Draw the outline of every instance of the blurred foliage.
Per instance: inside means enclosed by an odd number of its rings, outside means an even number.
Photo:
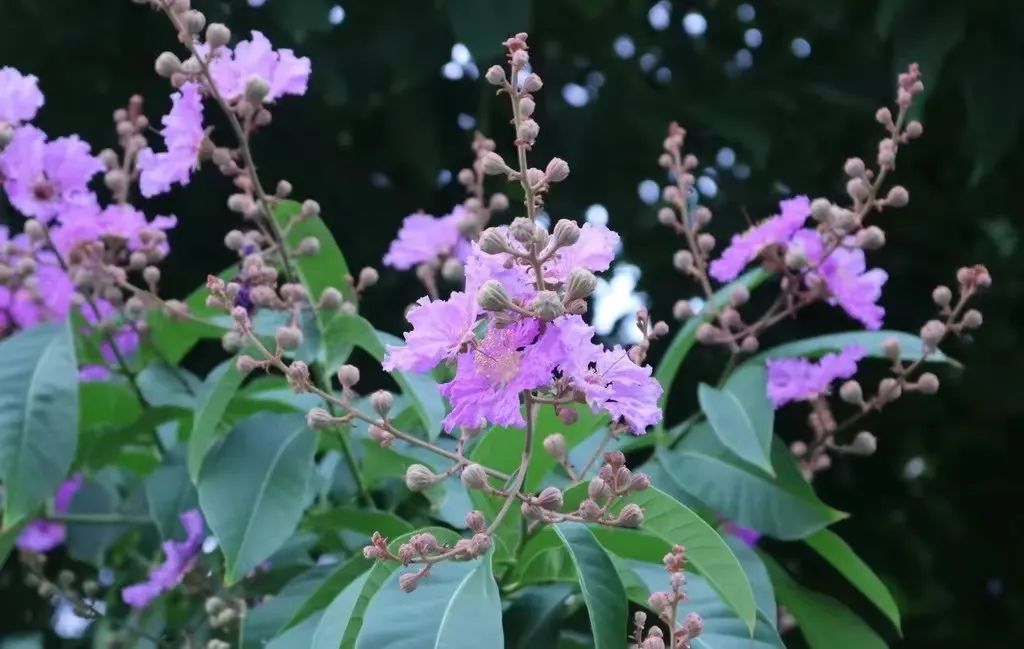
[[[480,72],[500,56],[499,40],[515,30],[529,30],[534,64],[547,82],[536,111],[542,130],[534,160],[559,155],[572,164],[572,177],[555,191],[547,208],[554,217],[582,218],[588,205],[603,204],[624,241],[623,259],[642,267],[639,289],[647,293],[654,315],[667,318],[673,301],[693,291],[671,268],[675,244],[656,223],[655,208],[638,197],[638,184],[661,173],[655,161],[667,122],[677,119],[689,129],[688,147],[718,190],[703,199],[717,214],[713,230],[722,240],[749,220],[770,214],[780,196],[793,192],[840,195],[842,161],[851,154],[872,158],[880,131],[872,120],[874,108],[891,100],[895,73],[913,59],[921,63],[928,94],[920,110],[926,136],[901,152],[896,179],[911,191],[911,206],[882,221],[890,245],[875,258],[891,274],[884,301],[892,328],[915,330],[930,314],[929,291],[965,263],[986,262],[997,283],[983,304],[987,324],[978,337],[947,350],[967,364],[965,373],[944,375],[945,388],[937,400],[906,399],[875,421],[881,452],[869,461],[840,462],[819,485],[826,501],[854,515],[836,529],[892,586],[906,619],[901,647],[1018,646],[1024,635],[1024,517],[1021,513],[1024,404],[1017,393],[1024,356],[1017,316],[1024,316],[1024,257],[1018,249],[1024,223],[1012,195],[1024,182],[1020,124],[1024,114],[1024,7],[1017,2],[940,0],[784,0],[757,4],[750,21],[735,0],[658,2],[655,12],[669,11],[665,29],[652,28],[652,0],[433,0],[339,0],[345,13],[339,25],[327,21],[335,0],[270,0],[264,3],[194,1],[211,19],[265,31],[276,44],[292,47],[315,62],[311,93],[281,105],[255,150],[265,179],[289,178],[300,197],[316,197],[353,267],[378,264],[403,215],[420,208],[443,214],[461,197],[452,175],[470,159],[468,146],[474,126],[496,137],[501,151],[511,149],[504,110],[480,78],[446,79],[441,72],[456,41],[467,45]],[[0,7],[0,62],[39,75],[48,101],[37,123],[51,133],[79,132],[98,149],[115,142],[108,115],[134,92],[143,95],[154,122],[169,104],[167,86],[151,72],[154,57],[175,43],[162,18],[126,0],[4,0]],[[210,172],[199,175],[188,189],[146,206],[155,214],[174,208],[181,220],[164,273],[167,291],[182,296],[230,260],[220,241],[233,222],[223,205],[227,181]],[[387,272],[365,303],[365,313],[382,331],[402,331],[400,308],[421,293],[409,275]],[[6,606],[0,617],[0,637],[44,611],[9,572],[0,576]],[[812,585],[837,594],[847,587],[804,547],[778,548]],[[805,334],[845,324],[824,308],[804,319]],[[689,402],[670,404],[670,419],[694,407],[699,373],[681,378]],[[706,33],[692,38],[681,26],[688,11],[706,18]],[[204,372],[221,358],[210,345],[187,359]],[[566,84],[582,85],[588,102],[573,107],[562,94]],[[809,57],[796,57],[792,45],[800,37],[810,45]],[[713,164],[726,146],[736,155],[732,166]],[[757,28],[761,44],[744,49],[744,32]],[[633,44],[624,58],[612,46],[623,35]],[[813,584],[819,572],[835,583]],[[866,603],[857,612],[878,616]]]

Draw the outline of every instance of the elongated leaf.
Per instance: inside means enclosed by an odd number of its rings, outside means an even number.
[[[150,517],[154,522],[161,538],[179,538],[181,534],[180,514],[195,507],[197,503],[197,494],[188,474],[184,458],[181,453],[168,453],[162,460],[161,465],[147,477],[144,483],[144,489]]]
[[[801,539],[845,517],[844,513],[831,508],[821,502],[797,468],[791,454],[779,439],[773,440],[772,465],[777,475],[772,478],[739,462],[717,439],[707,424],[699,424],[688,432],[677,449],[659,448],[643,470],[656,477],[656,481],[679,499],[692,499],[724,517],[768,535],[785,540]]]
[[[7,527],[29,515],[51,496],[67,475],[74,457],[77,442],[79,415],[77,366],[73,338],[67,321],[45,324],[22,331],[0,342],[0,477],[5,485],[3,526]]]
[[[774,425],[774,411],[766,395],[764,381],[757,378],[764,376],[755,367],[742,369],[733,376],[736,380],[729,388],[719,389],[703,383],[699,385],[698,394],[700,405],[712,429],[726,448],[743,460],[774,476],[770,457],[771,443]]]
[[[328,371],[333,373],[345,360],[352,345],[358,346],[379,361],[384,358],[388,345],[400,346],[405,345],[403,341],[389,334],[375,330],[369,322],[360,316],[339,315],[330,321],[323,335],[326,348]],[[411,402],[425,430],[433,440],[440,434],[442,420],[446,414],[445,405],[441,397],[436,383],[429,374],[393,372],[393,376],[402,389],[403,393]]]
[[[226,577],[229,583],[235,582],[277,550],[290,536],[299,522],[313,466],[313,458],[316,447],[316,435],[307,428],[304,417],[298,414],[274,414],[264,413],[249,418],[236,425],[220,445],[209,453],[201,469],[198,484],[200,506],[225,555]]]
[[[570,554],[577,573],[584,601],[589,614],[595,649],[621,649],[626,635],[627,609],[626,594],[612,561],[585,525],[572,523],[559,523],[552,527]]]
[[[764,359],[800,356],[819,356],[830,352],[834,352],[851,345],[859,345],[864,347],[869,357],[886,358],[883,346],[887,340],[894,339],[900,343],[901,355],[902,360],[917,360],[923,353],[923,342],[918,336],[904,332],[891,330],[871,331],[858,330],[841,333],[827,334],[803,339],[777,346],[751,357],[744,365],[763,365]],[[928,357],[930,362],[939,362],[959,366],[958,362],[939,351],[937,351]]]
[[[356,649],[377,649],[381,647],[396,649],[472,649],[478,647],[504,648],[501,622],[502,606],[492,569],[491,557],[489,553],[476,560],[465,562],[445,562],[435,565],[427,576],[420,580],[414,596],[404,592],[395,578],[386,583],[371,601],[366,611],[365,622],[356,642]]]
[[[342,591],[370,569],[372,565],[368,560],[358,555],[334,567],[324,579],[291,609],[291,613],[282,629],[288,629],[298,625],[328,607]]]
[[[142,406],[136,394],[128,384],[111,380],[86,382],[79,385],[80,429],[84,432],[93,429],[116,429],[128,426],[136,422],[142,415]]]
[[[272,597],[247,612],[243,619],[243,649],[260,649],[272,638],[284,631],[296,608],[310,596],[324,581],[330,572],[330,566],[316,566],[293,578]]]
[[[667,403],[671,387],[678,372],[689,351],[696,342],[696,332],[698,327],[709,319],[711,310],[706,307],[702,313],[690,319],[675,335],[655,371],[655,377],[661,384],[664,390],[662,404]],[[719,308],[727,303],[730,295],[736,286],[743,286],[752,290],[764,283],[772,274],[759,268],[749,271],[715,293],[713,303],[715,309]]]
[[[303,528],[322,533],[337,532],[341,530],[349,530],[361,533],[369,537],[374,532],[379,532],[386,537],[393,538],[413,531],[413,526],[394,514],[382,511],[369,511],[353,507],[337,507],[329,510],[311,513],[303,523]]]
[[[188,474],[194,483],[198,478],[203,459],[221,433],[220,424],[231,400],[238,390],[245,377],[238,371],[233,358],[216,367],[207,377],[199,391],[191,435],[189,439],[187,460]]]
[[[356,301],[355,291],[346,279],[351,274],[346,261],[333,236],[321,217],[317,216],[292,224],[285,240],[290,249],[296,249],[303,240],[309,237],[315,237],[319,242],[319,252],[315,255],[297,257],[292,260],[303,283],[310,292],[311,299],[315,302],[326,288],[333,287],[341,291],[346,301]],[[291,200],[281,200],[274,211],[274,218],[282,229],[289,227],[293,217],[301,213],[301,204]]]
[[[869,566],[863,561],[843,539],[828,529],[824,529],[804,539],[810,547],[827,561],[889,618],[897,629],[901,629],[901,621],[898,606],[888,589]]]
[[[161,363],[153,363],[142,370],[137,377],[137,383],[148,404],[155,406],[169,406],[192,409],[196,406],[196,399],[202,388],[201,382],[193,374],[182,368],[171,367]]]
[[[556,649],[565,599],[573,592],[569,584],[547,584],[542,586],[532,586],[522,589],[505,612],[503,622],[506,646],[510,649]]]
[[[780,566],[772,559],[762,554],[762,559],[771,577],[778,600],[797,621],[800,630],[811,649],[885,649],[887,645],[868,625],[845,606],[834,599],[801,586]]]

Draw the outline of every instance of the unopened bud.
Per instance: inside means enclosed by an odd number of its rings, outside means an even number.
[[[252,75],[247,79],[245,87],[245,97],[251,103],[257,105],[261,104],[270,91],[270,85],[268,81],[257,75]]]
[[[650,479],[645,473],[638,473],[633,475],[629,483],[629,491],[643,491],[650,487]]]
[[[875,116],[875,120],[880,124],[887,126],[892,124],[892,115],[890,110],[886,107],[881,107],[876,111]]]
[[[486,528],[486,521],[482,513],[477,510],[472,510],[465,515],[465,523],[470,530],[476,533],[483,532]]]
[[[694,312],[691,304],[686,300],[679,300],[673,304],[672,314],[675,319],[681,321],[685,320],[693,316]]]
[[[531,73],[525,77],[522,82],[522,91],[528,93],[533,93],[539,91],[543,85],[541,78],[536,73]]]
[[[469,489],[481,489],[487,486],[487,475],[485,470],[480,464],[472,463],[463,468],[461,476],[462,483]]]
[[[697,238],[697,244],[699,249],[706,254],[711,252],[714,248],[716,243],[715,237],[708,233],[702,233]]]
[[[555,291],[545,290],[537,293],[530,305],[531,311],[541,320],[548,322],[552,321],[565,313],[565,309],[561,299]]]
[[[708,323],[703,323],[696,329],[696,339],[703,344],[714,344],[719,342],[722,333],[720,329]]]
[[[867,456],[873,455],[877,449],[877,438],[871,433],[867,431],[859,431],[848,448],[848,451],[856,455]]]
[[[914,120],[909,122],[906,126],[905,133],[908,139],[915,139],[919,137],[923,134],[923,125],[918,121]]]
[[[570,170],[568,163],[563,159],[555,157],[550,160],[545,169],[545,177],[548,182],[556,183],[564,180],[568,177]]]
[[[556,407],[556,415],[562,423],[568,426],[576,423],[579,415],[576,409],[571,407]],[[571,311],[569,312],[578,314],[586,311],[583,308],[583,311]],[[582,301],[577,301],[572,304],[580,303]]]
[[[386,418],[393,405],[393,397],[392,393],[386,390],[376,390],[370,397],[370,403],[374,410],[382,417]]]
[[[315,256],[320,252],[321,246],[320,240],[314,236],[308,236],[301,240],[295,251],[296,255],[301,256]]]
[[[946,307],[950,304],[952,297],[952,293],[949,287],[941,285],[932,290],[932,300],[937,306]]]
[[[8,123],[0,120],[0,151],[7,147],[13,139],[15,134],[12,126]]]
[[[510,297],[502,284],[498,281],[493,279],[485,282],[481,287],[477,295],[477,303],[484,309],[490,311],[503,311],[514,307]]]
[[[916,383],[916,387],[921,393],[929,395],[937,393],[940,387],[940,382],[938,378],[934,373],[926,372],[921,374]]]
[[[540,128],[539,124],[533,119],[527,119],[520,122],[517,131],[517,138],[521,141],[528,143],[531,143],[535,141],[539,134]]]
[[[524,117],[530,117],[535,113],[536,103],[530,96],[525,96],[519,102],[520,115]]]
[[[246,355],[242,355],[237,358],[235,365],[237,370],[242,374],[246,375],[262,365],[261,363],[253,357]]]
[[[920,329],[920,335],[927,348],[934,349],[946,334],[946,327],[940,320],[930,320]]]
[[[561,490],[556,487],[550,486],[542,490],[535,500],[535,504],[543,509],[551,511],[557,511],[563,506],[563,495]]]
[[[573,245],[579,240],[581,233],[581,229],[576,222],[568,219],[560,219],[555,225],[553,232],[554,245],[559,248]]]
[[[545,451],[554,458],[560,460],[566,458],[567,447],[566,438],[560,433],[554,433],[545,437],[542,443]]]
[[[740,347],[743,352],[747,354],[752,354],[758,351],[760,345],[759,340],[756,336],[751,335],[746,337],[741,341]]]
[[[503,68],[498,65],[493,65],[485,72],[485,79],[491,84],[497,86],[503,85],[506,81],[506,74]]]
[[[427,467],[421,464],[411,464],[407,469],[404,478],[405,484],[410,491],[419,492],[431,487],[439,482],[440,476],[436,475]]]
[[[659,321],[654,324],[651,330],[651,336],[654,338],[659,338],[664,336],[669,333],[670,329],[667,323],[663,321]]]
[[[379,273],[375,268],[369,267],[365,267],[360,270],[358,278],[357,285],[361,290],[371,287],[377,284],[379,280]]]
[[[154,266],[147,266],[143,272],[143,277],[147,284],[152,285],[157,284],[161,277],[160,269]]]
[[[500,154],[492,151],[486,154],[483,158],[483,169],[485,174],[490,175],[504,175],[509,173],[511,169],[504,161]]]
[[[495,212],[503,212],[508,209],[509,205],[508,197],[502,193],[496,193],[491,196],[488,205],[489,209]]]
[[[867,250],[876,250],[882,248],[885,244],[885,234],[883,230],[877,226],[872,225],[858,231],[856,235],[856,245],[861,248]]]
[[[639,527],[644,521],[644,513],[640,506],[633,503],[628,503],[622,510],[616,520],[616,524],[625,527]]]
[[[852,157],[847,159],[844,165],[844,171],[848,177],[860,177],[864,175],[865,171],[865,165],[862,159],[857,157]]]
[[[976,329],[981,327],[983,323],[983,317],[981,312],[975,309],[971,309],[966,312],[961,320],[961,324],[968,329]]]
[[[227,26],[221,23],[212,23],[207,27],[206,34],[206,43],[210,48],[215,49],[227,45],[231,39],[231,31]]]
[[[154,67],[157,74],[165,78],[169,78],[174,74],[181,71],[182,63],[178,56],[171,52],[165,51],[160,54],[156,59]]]
[[[593,293],[597,285],[597,279],[592,272],[584,268],[574,268],[571,272],[566,285],[566,297],[567,301],[571,301],[579,299],[586,299]]]
[[[360,379],[360,371],[356,366],[349,364],[343,364],[337,371],[337,376],[340,384],[346,389],[350,389],[356,385]]]
[[[301,219],[306,220],[319,216],[321,212],[321,208],[318,202],[311,199],[307,199],[302,204],[300,214]]]
[[[742,285],[737,285],[730,293],[729,298],[730,304],[734,307],[739,307],[747,303],[750,297],[749,289]]]
[[[312,430],[321,430],[330,427],[336,423],[336,419],[325,409],[317,407],[310,410],[307,414],[307,425]]]
[[[678,250],[673,257],[673,264],[676,269],[683,272],[688,272],[694,267],[694,261],[692,253],[688,250]]]
[[[879,384],[878,393],[878,397],[883,403],[895,401],[902,395],[902,384],[896,379],[890,377],[881,380]]]
[[[807,266],[808,260],[805,253],[800,247],[795,246],[791,246],[785,251],[784,262],[787,267],[793,270],[799,270]]]
[[[894,185],[889,191],[886,197],[885,202],[886,206],[897,207],[897,208],[906,206],[909,202],[909,193],[902,185]]]
[[[328,310],[337,310],[342,306],[344,299],[340,291],[333,287],[327,287],[321,294],[319,304],[320,308]]]
[[[598,477],[592,479],[588,485],[588,497],[595,501],[603,501],[611,496],[611,490],[609,486],[605,481]]]
[[[894,338],[888,338],[883,341],[882,349],[886,357],[894,362],[900,359],[902,353],[901,346],[898,339]]]
[[[399,576],[399,583],[400,587],[404,592],[409,593],[413,592],[417,588],[419,577],[418,573],[405,573]]]
[[[831,215],[833,205],[828,199],[822,198],[815,198],[811,204],[811,215],[814,220],[820,222],[825,222],[829,220]]]
[[[601,507],[592,499],[588,498],[581,503],[578,512],[580,517],[587,521],[593,522],[594,521],[600,520],[603,515]]]
[[[291,194],[293,190],[292,184],[289,181],[281,179],[277,184],[275,192],[275,195],[280,198],[285,198]]]
[[[276,330],[275,339],[279,347],[286,350],[293,350],[301,346],[304,338],[302,331],[298,327],[289,325],[280,327]]]
[[[479,244],[480,248],[484,253],[491,254],[497,254],[510,252],[510,249],[507,237],[504,233],[496,228],[491,227],[484,230],[480,237]]]
[[[369,437],[380,446],[384,448],[390,447],[395,438],[391,432],[384,428],[375,424],[371,424],[368,428]]]
[[[859,405],[863,403],[863,393],[861,385],[855,380],[850,380],[842,384],[839,391],[840,397],[844,402],[855,405]]]

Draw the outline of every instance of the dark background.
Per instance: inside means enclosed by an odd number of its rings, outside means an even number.
[[[947,350],[967,364],[964,373],[942,375],[944,387],[937,398],[907,397],[869,423],[880,439],[880,453],[870,460],[842,461],[818,482],[825,501],[854,515],[836,528],[892,587],[905,615],[904,648],[1020,646],[1024,633],[1022,475],[1021,336],[1016,322],[1024,310],[1020,242],[1022,220],[1012,194],[1024,185],[1020,126],[1024,104],[1024,8],[1018,2],[898,0],[884,2],[792,0],[753,3],[753,13],[734,0],[679,2],[576,0],[517,2],[513,0],[340,0],[345,17],[335,26],[327,20],[335,0],[269,0],[264,3],[194,1],[194,5],[242,36],[249,27],[263,30],[278,47],[292,47],[313,60],[312,86],[306,98],[286,98],[274,112],[274,125],[259,136],[255,151],[266,184],[287,177],[299,198],[316,197],[353,268],[378,264],[402,217],[419,207],[440,215],[462,198],[457,183],[438,179],[468,163],[472,124],[497,138],[501,152],[511,151],[505,105],[480,78],[446,79],[441,72],[456,41],[467,45],[481,73],[501,56],[500,39],[528,28],[534,65],[545,81],[536,116],[543,129],[533,159],[538,165],[554,154],[569,160],[573,175],[553,192],[548,207],[553,217],[582,219],[588,205],[603,204],[624,242],[623,259],[642,268],[639,289],[647,293],[655,317],[668,318],[673,301],[695,292],[670,266],[676,243],[655,221],[656,208],[637,195],[641,180],[664,180],[655,162],[667,122],[677,119],[689,129],[688,150],[701,157],[703,173],[716,181],[718,194],[703,201],[717,213],[712,229],[721,241],[747,221],[769,215],[784,192],[842,197],[841,162],[852,154],[872,160],[881,131],[871,118],[876,107],[891,102],[897,70],[919,60],[928,92],[918,110],[926,137],[901,150],[895,178],[910,190],[911,205],[875,221],[886,230],[889,245],[873,259],[891,274],[883,297],[889,327],[915,331],[931,314],[929,291],[965,264],[986,262],[996,284],[980,304],[987,322],[975,339],[953,342]],[[134,92],[145,96],[154,123],[169,105],[167,85],[151,72],[155,55],[176,45],[164,18],[126,0],[0,0],[0,62],[39,76],[48,101],[36,123],[53,135],[78,132],[98,149],[114,144],[110,113]],[[151,213],[175,212],[182,222],[171,238],[174,253],[164,267],[168,293],[183,295],[230,260],[220,241],[235,222],[224,206],[229,184],[211,170],[204,170],[187,189],[143,206]],[[383,270],[381,283],[366,299],[363,312],[384,331],[401,331],[401,308],[422,293],[412,275]],[[692,384],[723,361],[715,353],[697,353],[676,390],[669,419],[681,419],[693,405]],[[811,312],[785,336],[853,326],[828,309]],[[807,560],[801,578],[843,595],[841,581]],[[706,32],[689,37],[681,25],[689,11],[706,18]],[[562,90],[570,82],[582,86],[588,102],[580,108],[567,103]],[[631,38],[633,54],[623,59],[612,46],[621,35]],[[731,167],[714,165],[723,146],[736,154]],[[761,45],[744,49],[746,29],[759,29]],[[208,348],[189,360],[200,369],[214,358]],[[794,38],[810,44],[809,56],[795,56]],[[5,603],[7,622],[18,617],[16,605]]]

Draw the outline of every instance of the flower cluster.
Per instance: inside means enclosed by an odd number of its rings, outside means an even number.
[[[170,540],[163,542],[162,547],[165,557],[161,564],[150,571],[147,580],[127,587],[122,592],[123,601],[134,608],[145,608],[160,594],[177,586],[193,567],[201,549],[204,532],[204,527],[202,517],[198,510],[190,510],[180,515],[180,521],[186,533],[186,538],[183,542]]]
[[[63,522],[40,518],[31,521],[22,531],[16,541],[16,547],[20,550],[41,553],[46,553],[62,545],[66,538],[66,526]],[[83,484],[84,478],[80,474],[76,474],[61,484],[54,495],[53,512],[57,514],[65,514],[69,509],[73,498]]]

